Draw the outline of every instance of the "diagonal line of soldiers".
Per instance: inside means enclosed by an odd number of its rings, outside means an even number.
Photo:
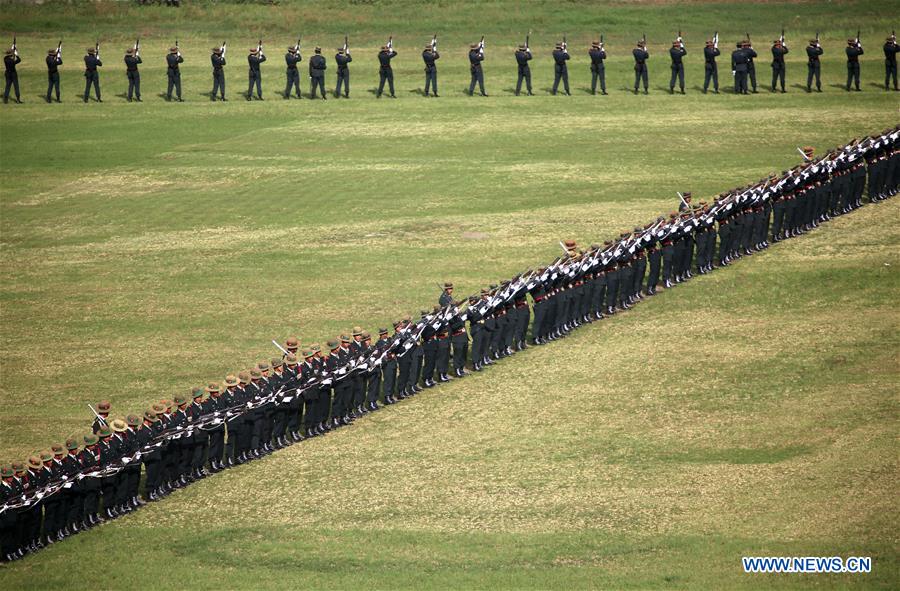
[[[548,265],[527,270],[458,302],[452,282],[443,283],[437,306],[422,311],[419,320],[405,317],[378,331],[378,339],[359,326],[328,342],[324,350],[315,343],[303,348],[295,336],[275,345],[282,355],[203,387],[153,404],[141,414],[112,419],[109,401],[97,404],[92,431],[0,468],[0,558],[9,561],[131,511],[213,473],[266,456],[277,449],[336,430],[386,405],[395,404],[427,388],[478,372],[515,352],[561,339],[580,326],[606,319],[667,288],[765,249],[773,242],[802,235],[824,222],[862,206],[865,192],[872,204],[896,195],[900,187],[900,127],[851,142],[816,159],[813,147],[799,148],[804,161],[795,168],[693,205],[691,192],[679,193],[678,211],[583,250],[572,239],[561,242],[563,253]],[[145,476],[143,499],[140,490],[141,474]]]
[[[731,68],[735,94],[757,93],[757,79],[754,59],[758,57],[748,32],[731,53]],[[177,38],[165,57],[167,78],[166,101],[183,102],[180,66],[184,61]],[[286,66],[286,86],[281,94],[284,99],[302,98],[298,65],[302,61],[300,37],[295,44],[288,46],[284,57]],[[99,70],[102,66],[99,39],[94,46],[87,48],[84,63],[85,88],[82,101],[89,102],[92,87],[97,102],[101,102]],[[392,60],[397,56],[391,36],[377,54],[379,81],[376,97],[381,99],[387,83],[390,98],[396,98]],[[261,64],[267,61],[261,40],[248,50],[248,87],[245,98],[263,100]],[[607,57],[603,34],[586,50],[590,59],[591,93],[597,95],[598,81],[601,94],[606,95],[605,61]],[[128,101],[142,102],[140,84],[140,39],[126,50],[124,60],[128,85],[126,96]],[[668,92],[673,95],[677,81],[681,94],[685,94],[685,67],[686,45],[680,30],[669,51],[671,75]],[[310,85],[309,98],[326,99],[325,73],[328,66],[321,47],[315,46],[308,63]],[[337,69],[334,98],[349,98],[351,52],[347,35],[334,57]],[[471,77],[468,95],[473,96],[477,84],[481,96],[487,96],[482,63],[485,59],[485,39],[483,35],[480,41],[470,45],[468,55]],[[771,92],[775,92],[779,83],[781,92],[785,94],[786,56],[789,52],[783,28],[780,37],[771,43],[772,69]],[[225,100],[225,73],[227,45],[224,41],[221,46],[212,48],[210,57],[213,79],[210,101]],[[703,94],[707,93],[711,83],[717,95],[719,91],[717,58],[721,55],[717,32],[705,42]],[[556,95],[561,82],[566,95],[570,95],[567,63],[570,58],[565,34],[551,53],[554,65],[554,80],[550,94]],[[12,88],[16,103],[22,103],[16,67],[21,61],[15,38],[4,56],[5,76],[4,103],[8,103]],[[530,33],[514,53],[517,70],[516,96],[520,95],[524,82],[527,95],[533,95],[530,63],[533,57],[529,43]],[[436,33],[422,51],[425,68],[424,97],[438,97],[437,37]],[[817,32],[805,48],[807,56],[806,92],[811,92],[814,80],[817,92],[821,92],[821,57],[824,52]],[[635,71],[634,94],[638,94],[641,83],[645,95],[649,87],[649,53],[645,34],[632,50]],[[856,37],[847,39],[847,78],[845,89],[860,91],[860,56],[864,54],[858,31]],[[62,64],[62,40],[55,48],[49,48],[46,59],[48,84],[45,100],[50,103],[55,92],[56,102],[60,102],[59,68]],[[900,49],[893,31],[883,45],[885,60],[884,89],[898,90],[897,55]]]

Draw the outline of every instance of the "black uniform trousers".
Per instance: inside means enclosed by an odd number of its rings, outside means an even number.
[[[602,92],[606,93],[605,76],[605,66],[601,64],[597,65],[593,64],[591,66],[591,87],[592,93],[596,93],[597,85],[598,81],[599,81]]]
[[[310,77],[310,92],[311,98],[317,98],[317,88],[321,93],[321,97],[325,99],[325,92],[324,75],[318,75]]]
[[[93,85],[96,97],[99,101],[101,97],[99,82],[99,73],[95,71],[91,72],[87,71],[85,72],[86,84],[83,99],[85,102],[89,99],[91,86]]]
[[[4,101],[8,100],[9,95],[11,87],[15,88],[14,89],[16,99],[19,100],[20,98],[20,91],[17,72],[10,72],[6,71],[5,74],[5,80]]]
[[[526,66],[518,68],[518,75],[516,89],[516,95],[519,95],[520,93],[523,81],[525,82],[527,91],[530,95],[532,93],[531,74],[530,67]]]
[[[247,95],[247,99],[249,100],[252,98],[254,85],[256,88],[257,97],[261,99],[262,98],[261,81],[261,72],[251,69],[249,71],[248,82],[249,80]]]
[[[672,64],[671,69],[670,87],[670,91],[674,90],[674,88],[676,81],[676,77],[678,80],[680,88],[683,92],[685,87],[684,74],[684,66],[683,62],[678,64]]]
[[[772,91],[776,91],[776,84],[780,82],[781,91],[785,91],[785,83],[786,67],[783,62],[773,62],[772,67]]]
[[[48,73],[48,86],[47,90],[46,99],[49,102],[51,98],[51,92],[55,90],[55,96],[58,103],[60,99],[60,77],[58,72],[54,72],[52,73]]]
[[[225,78],[223,69],[213,69],[213,88],[211,94],[213,99],[219,91],[221,99],[225,99]]]
[[[635,78],[634,89],[636,93],[639,87],[639,83],[642,81],[645,92],[647,92],[649,83],[648,72],[646,64],[639,64],[635,66]]]
[[[175,90],[177,98],[181,100],[181,83],[180,70],[174,70],[169,67],[167,74],[168,83],[167,88],[167,100],[171,100],[173,88]],[[223,83],[223,93],[224,91],[224,81]]]
[[[437,95],[438,93],[437,76],[437,72],[436,68],[425,68],[425,95],[428,96],[430,91]]]
[[[390,68],[381,67],[379,71],[380,75],[380,81],[377,93],[377,97],[381,96],[386,82],[388,83],[391,96],[394,96],[394,82],[392,69]]]
[[[293,89],[295,90],[298,98],[302,98],[302,93],[300,87],[300,77],[299,70],[295,67],[286,69],[286,86],[283,94],[285,98],[289,98]]]
[[[130,101],[134,97],[140,99],[140,73],[137,71],[127,71],[128,85],[127,97]]]
[[[714,90],[717,92],[719,89],[718,75],[717,64],[714,62],[706,62],[705,67],[705,73],[703,89],[705,93],[709,87],[710,81],[712,81]]]
[[[344,90],[344,97],[349,99],[349,83],[350,79],[349,68],[345,67],[344,68],[338,67],[337,72],[337,79],[335,92],[335,96],[338,97],[341,95],[341,91],[342,85]]]

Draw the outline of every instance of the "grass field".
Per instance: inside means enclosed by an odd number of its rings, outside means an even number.
[[[707,197],[796,164],[798,144],[827,148],[898,123],[898,95],[875,87],[883,81],[881,43],[891,27],[892,2],[762,3],[430,3],[201,4],[176,10],[105,3],[52,6],[1,4],[0,40],[18,34],[25,105],[0,105],[0,460],[16,458],[90,426],[88,403],[107,397],[120,415],[273,355],[270,338],[322,342],[356,323],[374,329],[437,300],[436,282],[453,279],[462,295],[556,256],[559,238],[599,241],[676,207],[676,189]],[[887,201],[831,223],[816,232],[665,293],[627,314],[587,328],[561,343],[515,356],[489,372],[427,393],[343,430],[203,481],[148,508],[0,570],[0,588],[124,588],[152,578],[158,588],[737,587],[896,586],[898,571],[898,276],[898,204]],[[334,87],[333,50],[348,32],[353,52],[351,101],[283,101],[283,50],[299,34],[328,53],[327,87]],[[757,44],[761,94],[702,96],[702,41],[718,28],[725,48],[748,30]],[[747,555],[872,555],[874,571],[866,576],[743,576],[739,557]],[[81,55],[99,36],[102,40],[104,104],[82,105]],[[185,55],[185,104],[165,104],[163,55],[177,34]],[[689,43],[687,96],[668,96],[667,46],[679,26]],[[790,45],[789,94],[770,95],[768,43],[785,25]],[[514,97],[513,47],[531,27],[536,97]],[[127,104],[121,55],[137,33],[142,36],[144,104]],[[546,96],[552,79],[551,44],[565,32],[571,49],[573,97]],[[602,30],[607,43],[609,97],[590,97],[586,45]],[[399,100],[375,100],[376,49],[392,33]],[[486,34],[488,99],[469,98],[465,46]],[[271,58],[262,71],[266,101],[246,103],[246,50],[262,35]],[[64,36],[63,105],[45,105],[44,52]],[[651,95],[633,97],[630,48],[643,31],[651,41]],[[865,47],[862,93],[846,94],[843,43],[860,26]],[[822,94],[806,95],[803,42],[820,29],[825,49]],[[420,48],[439,32],[441,99],[423,99]],[[229,42],[228,103],[210,103],[209,49]],[[722,85],[731,81],[726,59],[719,60]]]

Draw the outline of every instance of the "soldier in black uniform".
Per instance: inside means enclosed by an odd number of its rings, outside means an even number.
[[[302,98],[302,93],[300,87],[300,76],[297,64],[302,61],[302,57],[297,46],[289,46],[285,55],[286,69],[286,86],[283,95],[286,100],[291,98],[292,89],[296,90],[296,94],[297,98]]]
[[[183,63],[183,57],[181,56],[179,48],[176,46],[170,48],[169,53],[166,57],[167,67],[167,87],[166,100],[171,102],[173,87],[176,93],[177,102],[182,102],[181,91],[181,81],[179,64]]]
[[[684,78],[684,69],[683,58],[687,53],[683,42],[679,39],[674,41],[670,49],[671,67],[670,90],[670,94],[674,94],[674,89],[677,77],[679,83],[681,94],[684,94],[685,85]]]
[[[138,68],[138,64],[142,63],[141,57],[137,54],[133,48],[128,48],[124,59],[128,81],[127,99],[130,102],[135,98],[137,102],[141,102],[140,89],[140,74]]]
[[[380,81],[376,96],[379,99],[382,93],[386,81],[389,85],[390,94],[391,98],[396,98],[394,91],[394,86],[393,73],[391,65],[391,61],[398,53],[387,46],[382,46],[381,50],[378,55],[378,59],[380,64],[379,73],[380,77]]]
[[[848,73],[847,77],[846,90],[850,91],[852,81],[855,85],[855,90],[860,92],[860,71],[859,56],[863,55],[864,51],[860,43],[854,37],[847,40],[848,45],[846,49],[847,59],[847,69]]]
[[[515,93],[517,97],[520,93],[523,80],[525,81],[527,93],[530,97],[532,93],[531,76],[530,67],[528,62],[532,59],[532,55],[529,49],[524,44],[519,46],[515,54],[518,70],[518,75]]]
[[[393,350],[384,356],[382,366],[382,389],[384,402],[388,405],[396,402],[397,366],[398,366],[397,355]],[[375,345],[381,348],[387,345],[387,331],[384,331],[379,337],[379,341]],[[393,323],[394,335],[399,335],[402,323],[398,321]]]
[[[772,52],[773,60],[771,65],[772,69],[772,92],[776,91],[776,83],[780,81],[781,92],[785,94],[785,83],[786,67],[784,57],[789,51],[786,45],[784,45],[780,38],[773,42]]]
[[[211,62],[213,69],[213,87],[210,98],[211,101],[215,101],[217,92],[219,93],[222,101],[226,101],[225,92],[225,84],[224,67],[226,64],[226,59],[223,51],[221,47],[216,47],[211,49]]]
[[[335,92],[335,97],[338,98],[341,96],[341,88],[343,85],[344,93],[344,98],[349,98],[349,85],[350,77],[348,64],[353,61],[349,48],[340,47],[335,57],[337,65],[337,82]]]
[[[315,47],[314,54],[309,61],[310,91],[310,98],[314,99],[317,98],[317,89],[321,90],[321,99],[326,100],[325,86],[324,82],[325,70],[327,67],[326,59],[322,56],[320,47]]]
[[[438,304],[442,307],[445,307],[453,303],[452,295],[454,288],[452,282],[445,282],[443,286],[443,290],[439,298]]]
[[[552,53],[554,61],[554,82],[552,88],[552,94],[556,96],[560,80],[563,82],[566,96],[570,95],[570,89],[568,79],[567,64],[566,62],[571,58],[563,43],[561,42],[556,44],[555,50]]]
[[[484,60],[484,53],[479,44],[471,44],[468,56],[470,64],[471,79],[470,84],[469,95],[473,96],[476,83],[479,85],[481,96],[488,96],[485,91],[484,84],[484,76],[481,62]]]
[[[375,365],[370,367],[367,373],[366,410],[373,411],[380,409],[378,402],[381,395],[382,387],[382,370],[380,366],[384,359],[378,360],[374,360]],[[370,353],[374,353],[376,349],[381,352],[388,343],[387,337],[388,333],[387,328],[379,328],[379,338],[374,348],[372,346],[370,333],[364,330],[363,337],[363,345]]]
[[[884,84],[885,90],[889,90],[889,81],[893,78],[893,90],[898,91],[898,81],[897,54],[900,53],[900,46],[897,42],[895,36],[887,37],[883,48],[885,59],[885,82]]]
[[[734,89],[736,94],[748,94],[747,82],[748,56],[743,47],[739,47],[732,52],[732,69],[735,79],[735,87]]]
[[[747,70],[749,81],[749,87],[752,93],[757,93],[757,83],[754,58],[758,57],[757,52],[752,47],[752,42],[748,39],[742,42],[742,46],[747,55]]]
[[[824,53],[817,39],[811,39],[806,49],[808,57],[808,69],[807,92],[811,92],[812,81],[815,76],[817,91],[821,93],[820,66],[820,56]]]
[[[98,433],[101,427],[108,424],[109,420],[109,415],[111,408],[110,402],[106,400],[103,400],[99,402],[98,401],[96,410],[97,414],[92,423],[92,433]]]
[[[7,49],[4,57],[5,77],[4,103],[8,103],[8,100],[11,87],[14,87],[15,97],[15,102],[21,105],[18,77],[16,69],[16,65],[20,63],[21,59],[16,51],[12,49]]]
[[[434,96],[438,97],[437,72],[435,61],[441,57],[431,44],[425,46],[422,55],[425,66],[425,87],[424,94],[427,98],[432,88]]]
[[[633,51],[633,55],[635,62],[635,73],[634,94],[638,94],[639,83],[643,80],[644,94],[648,94],[648,71],[646,61],[650,58],[649,53],[646,49],[645,41],[642,40],[637,42],[637,46]]]
[[[94,47],[87,48],[87,54],[84,58],[85,66],[85,73],[86,83],[83,100],[86,104],[89,98],[91,85],[93,85],[97,102],[102,102],[100,92],[98,67],[102,67],[102,63],[97,55]]]
[[[602,95],[607,95],[605,83],[605,68],[604,61],[607,57],[604,49],[599,41],[593,41],[588,53],[591,61],[591,88],[592,94],[596,95],[597,84],[599,80]]]
[[[266,57],[259,47],[249,49],[248,62],[248,78],[249,82],[246,100],[249,101],[253,99],[253,87],[256,86],[257,100],[263,100],[261,86],[261,75],[260,64],[266,61]]]
[[[56,103],[60,103],[60,79],[58,70],[58,66],[63,64],[60,53],[55,49],[49,49],[46,61],[48,72],[48,87],[46,97],[46,102],[51,103],[51,92],[55,89]]]
[[[718,73],[716,58],[720,55],[720,50],[715,45],[713,39],[708,39],[704,48],[705,68],[705,73],[703,91],[706,94],[711,80],[713,83],[714,93],[718,94],[719,90]]]

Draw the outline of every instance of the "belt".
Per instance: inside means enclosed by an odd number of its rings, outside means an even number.
[[[446,339],[448,335],[448,333],[446,332],[442,332],[441,334],[440,332],[437,336],[438,339]]]
[[[527,308],[527,303],[525,302],[521,302],[523,303],[518,303],[514,306],[518,309],[523,308]]]
[[[534,302],[537,303],[538,303],[544,300],[546,298],[541,297],[539,298],[534,298]]]
[[[436,337],[423,337],[423,342],[427,343],[434,339]]]
[[[457,337],[455,336],[460,336],[466,334],[465,328],[452,333],[452,336]]]

